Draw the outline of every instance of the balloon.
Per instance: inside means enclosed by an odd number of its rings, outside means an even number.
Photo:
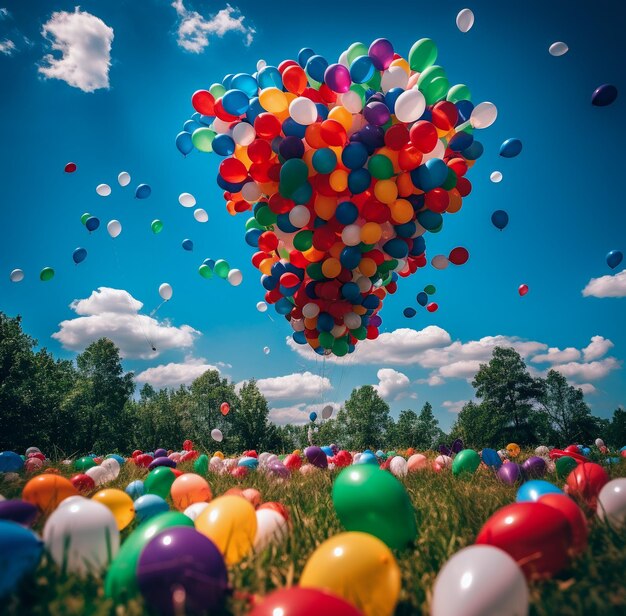
[[[181,131],[176,137],[175,144],[180,153],[184,156],[188,154],[193,151],[194,145],[191,134],[185,131]]]
[[[78,491],[69,480],[63,477],[52,474],[43,474],[29,480],[24,487],[22,491],[22,499],[36,506],[44,513],[49,513],[58,507],[63,500],[72,496],[78,496]]]
[[[556,460],[555,466],[557,475],[561,478],[564,479],[578,466],[578,462],[572,457],[568,456],[562,456]]]
[[[466,248],[460,247],[455,247],[450,253],[448,257],[449,262],[457,266],[465,264],[469,258],[469,253]]]
[[[15,269],[11,271],[10,276],[10,280],[15,283],[20,282],[24,279],[24,274],[23,270],[19,269]]]
[[[254,541],[254,552],[258,553],[264,550],[272,544],[276,544],[282,541],[286,537],[288,530],[287,521],[281,514],[274,510],[270,509],[256,510],[257,528]]]
[[[318,468],[327,468],[328,464],[327,456],[321,448],[315,446],[311,446],[306,448],[304,452],[306,458],[311,465]],[[311,419],[311,415],[315,415],[317,417],[315,413],[311,413],[309,417],[312,422],[315,419]]]
[[[479,104],[471,111],[470,122],[473,127],[479,129],[483,129],[492,125],[495,121],[497,117],[497,108],[492,102],[484,102]]]
[[[311,422],[315,422],[317,418],[317,413],[315,412],[311,412],[309,415],[309,419]]]
[[[196,201],[195,197],[191,194],[186,192],[184,192],[179,195],[178,200],[181,206],[188,208],[194,207],[196,205]]]
[[[144,486],[143,481],[139,480],[135,480],[130,483],[126,486],[125,491],[133,500],[135,500],[144,494]]]
[[[32,526],[39,514],[39,512],[36,506],[21,499],[11,499],[7,500],[0,500],[0,521],[11,521],[26,527]]]
[[[559,510],[567,518],[572,532],[573,540],[570,549],[571,555],[576,555],[584,551],[587,545],[588,529],[586,517],[581,509],[572,498],[564,494],[554,493],[549,493],[540,496],[539,502]]]
[[[366,616],[390,616],[394,613],[401,586],[401,574],[393,555],[387,546],[380,540],[366,533],[356,532],[348,532],[336,535],[318,546],[305,565],[300,581],[301,588],[313,588],[330,592],[344,599],[362,612]]]
[[[611,269],[615,269],[621,263],[623,259],[623,253],[617,250],[613,250],[607,253],[606,260],[607,264]]]
[[[591,101],[593,106],[607,106],[613,103],[616,99],[618,95],[618,90],[613,84],[604,84],[600,86],[593,92]]]
[[[242,283],[243,275],[241,271],[237,269],[232,269],[228,272],[227,279],[231,286],[238,286]]]
[[[332,405],[325,405],[322,410],[321,415],[323,420],[329,419],[332,415],[334,410]]]
[[[393,549],[403,549],[412,543],[418,534],[413,507],[404,486],[392,475],[380,469],[375,465],[364,464],[342,470],[334,482],[332,494],[334,508],[343,526],[350,531],[367,532],[380,539]]]
[[[86,212],[81,217],[81,222],[84,226],[85,225],[87,220],[91,217],[91,214]]]
[[[2,575],[0,579],[0,598],[5,599],[16,590],[22,579],[35,571],[40,560],[43,549],[43,543],[34,532],[14,522],[4,519],[0,519],[0,554],[2,554]]]
[[[137,186],[135,193],[135,197],[138,199],[144,199],[148,198],[151,194],[152,190],[150,186],[146,184],[141,184]]]
[[[600,491],[597,498],[597,514],[599,519],[608,523],[617,529],[622,528],[626,522],[626,478],[623,477],[614,479],[605,484]]]
[[[497,472],[497,477],[504,483],[512,486],[519,482],[523,481],[523,475],[521,467],[517,464],[513,463],[508,463],[502,465]]]
[[[85,225],[88,231],[90,232],[95,231],[98,227],[99,229],[100,222],[98,218],[93,216],[91,216],[85,221]]]
[[[106,506],[112,513],[116,521],[118,530],[123,530],[131,523],[135,516],[135,511],[132,498],[124,491],[117,489],[107,489],[97,492],[91,499]]]
[[[491,221],[494,226],[500,230],[502,230],[508,225],[509,221],[509,217],[507,212],[503,210],[498,210],[493,213],[491,217]]]
[[[520,296],[524,296],[529,292],[529,288],[527,284],[521,284],[518,289],[518,292]]]
[[[259,301],[261,302],[257,302],[256,307],[258,311],[262,313],[267,311],[267,305],[265,302]]]
[[[563,42],[555,42],[550,45],[549,50],[550,55],[557,57],[564,55],[568,52],[569,48],[567,44]]]
[[[473,474],[477,469],[480,464],[481,459],[478,453],[471,449],[465,449],[457,454],[454,459],[452,465],[452,471],[455,476],[465,473]]]
[[[471,9],[466,8],[461,10],[458,14],[456,18],[456,24],[458,29],[463,33],[467,33],[472,27],[474,23],[474,15]]]
[[[171,285],[167,283],[162,283],[159,287],[159,294],[164,301],[168,301],[172,298],[173,292]]]
[[[197,222],[201,223],[205,223],[208,222],[208,218],[209,218],[207,213],[204,209],[200,208],[199,208],[194,211],[194,218]]]
[[[551,494],[564,494],[562,490],[556,486],[546,481],[540,480],[532,480],[524,483],[518,490],[516,497],[516,502],[538,502],[542,495]]]
[[[227,564],[232,565],[241,561],[252,550],[257,529],[257,521],[254,508],[244,497],[226,495],[215,499],[209,505],[198,517],[195,522],[195,526],[198,531],[213,541],[224,556]]]
[[[445,255],[437,255],[432,259],[431,263],[434,268],[438,270],[443,270],[447,268],[450,263],[448,259]]]
[[[249,612],[248,616],[296,616],[318,616],[322,615],[335,616],[362,616],[362,612],[346,601],[332,594],[313,588],[302,588],[295,586],[274,591],[255,604],[254,608]]]
[[[15,472],[21,470],[24,465],[24,461],[21,456],[16,453],[12,451],[4,451],[0,453],[0,472],[7,473],[11,472]]]
[[[111,187],[107,184],[100,184],[96,187],[96,191],[99,196],[106,197],[110,195],[112,191],[111,192]]]
[[[67,173],[72,173],[76,171],[77,170],[77,166],[76,164],[72,162],[68,162],[64,167],[64,171]]]
[[[107,230],[109,234],[113,239],[119,236],[122,230],[122,225],[118,220],[112,219],[114,220],[109,221],[107,225]]]
[[[475,545],[464,548],[452,556],[439,571],[434,585],[430,612],[431,616],[446,616],[457,614],[465,616],[505,615],[526,615],[529,609],[529,594],[525,578],[517,563],[504,550],[488,545]]]
[[[165,499],[169,496],[170,488],[176,477],[170,468],[163,466],[159,466],[150,472],[144,482],[144,486],[146,494],[155,494]]]
[[[193,241],[189,239],[184,239],[181,244],[183,249],[186,251],[193,251]]]
[[[157,219],[156,219],[152,221],[151,225],[151,229],[154,234],[157,234],[161,232],[164,226],[161,220]]]
[[[230,406],[228,402],[222,402],[220,406],[220,411],[223,416],[225,416],[229,413],[230,409]]]
[[[263,350],[264,354],[269,355],[271,351],[270,347],[266,346],[262,348],[264,349]]]
[[[171,486],[170,492],[173,504],[181,512],[191,505],[198,502],[209,502],[212,497],[212,492],[206,480],[202,477],[193,473],[185,473],[175,479]]]
[[[498,183],[502,181],[503,177],[502,173],[499,171],[495,171],[490,174],[490,180],[494,183]]]
[[[547,469],[546,461],[541,457],[533,456],[524,461],[522,465],[522,469],[527,477],[540,477],[544,475]]]
[[[507,158],[513,158],[520,154],[522,150],[522,143],[519,139],[511,138],[503,142],[500,148],[500,156]]]
[[[605,469],[601,466],[595,463],[586,462],[578,465],[571,471],[566,480],[566,489],[569,494],[583,499],[591,508],[595,509],[598,495],[605,484],[609,483],[609,477]]]
[[[140,523],[161,513],[169,511],[169,505],[162,497],[155,494],[145,494],[139,497],[138,497],[134,504],[135,513],[138,521]]]
[[[70,503],[55,510],[46,522],[43,532],[43,539],[47,550],[56,564],[69,573],[75,573],[82,576],[89,574],[97,575],[103,572],[117,553],[120,541],[118,527],[113,514],[106,506],[96,501],[78,497]]]
[[[85,260],[87,256],[87,250],[84,248],[76,248],[73,252],[72,257],[75,264],[78,264]]]
[[[129,185],[131,181],[131,177],[129,173],[125,171],[123,171],[118,174],[118,182],[121,187],[125,187]]]
[[[223,440],[223,436],[222,432],[218,429],[213,429],[211,432],[211,436],[215,441],[220,442]]]

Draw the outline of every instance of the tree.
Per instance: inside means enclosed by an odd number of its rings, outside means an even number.
[[[609,429],[607,432],[607,442],[616,447],[620,448],[626,445],[626,410],[623,408],[616,408],[613,414]]]
[[[355,449],[364,449],[368,447],[376,449],[385,444],[386,432],[390,424],[389,407],[386,402],[382,399],[371,385],[365,385],[352,391],[351,395],[345,406],[347,420],[346,425],[346,430],[349,446]]]
[[[415,447],[422,449],[434,448],[441,439],[443,434],[439,427],[439,422],[434,416],[432,409],[432,405],[427,401],[423,407],[417,420],[418,436]]]
[[[239,445],[239,450],[250,449],[270,449],[273,443],[277,441],[277,435],[275,427],[269,421],[269,410],[267,401],[258,388],[255,379],[243,384],[239,393],[240,403],[234,418],[233,431]]]
[[[452,427],[450,435],[451,440],[458,438],[462,439],[466,447],[479,449],[485,446],[493,447],[505,444],[506,438],[502,434],[502,425],[497,413],[485,402],[478,404],[470,401],[464,405]]]

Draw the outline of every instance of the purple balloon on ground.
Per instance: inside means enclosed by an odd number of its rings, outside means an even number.
[[[31,527],[35,521],[38,515],[38,510],[36,506],[30,503],[20,499],[11,499],[0,502],[0,520],[12,521],[26,527]]]
[[[547,466],[545,461],[543,458],[536,456],[532,456],[522,463],[522,468],[525,474],[529,477],[542,477],[546,472]]]
[[[165,456],[155,458],[149,465],[147,469],[152,470],[158,467],[163,466],[174,468],[176,467],[176,462],[170,458]]]
[[[275,461],[270,464],[268,468],[272,474],[285,479],[289,478],[291,474],[291,471],[285,467],[283,463],[279,461]]]
[[[154,458],[165,457],[167,456],[167,452],[166,450],[162,448],[159,448],[155,450],[154,454]]]
[[[508,485],[512,486],[519,482],[522,482],[523,480],[522,468],[518,464],[510,462],[502,465],[497,472],[497,477],[504,483]]]
[[[315,446],[312,446],[305,449],[305,455],[309,463],[319,468],[327,468],[328,464],[327,456],[320,448]]]
[[[227,570],[221,553],[212,541],[191,527],[175,527],[166,530],[156,535],[143,549],[137,567],[137,579],[140,590],[148,603],[161,614],[196,613],[203,613],[220,610],[228,590]],[[175,606],[175,592],[180,589],[184,590],[184,604]]]

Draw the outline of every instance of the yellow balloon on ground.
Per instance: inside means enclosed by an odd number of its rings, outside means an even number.
[[[358,532],[347,532],[335,536],[322,543],[311,556],[305,566],[299,583],[301,587],[315,588],[328,591],[344,599],[362,611],[365,616],[390,616],[394,613],[401,586],[401,573],[393,554],[383,542],[370,534]]]
[[[517,457],[520,453],[521,449],[519,445],[515,443],[509,443],[506,447],[507,453],[508,451],[509,456],[513,457]]]
[[[107,507],[112,513],[115,519],[117,526],[120,531],[129,525],[135,516],[134,504],[132,498],[125,492],[119,489],[106,489],[100,491],[93,495],[92,500],[99,502]]]
[[[257,530],[257,520],[254,507],[242,496],[226,495],[215,499],[205,508],[195,521],[195,526],[198,531],[213,541],[224,556],[227,564],[232,565],[238,563],[252,551]]]

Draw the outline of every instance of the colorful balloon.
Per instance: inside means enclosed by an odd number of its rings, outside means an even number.
[[[135,511],[132,498],[124,491],[117,489],[107,489],[97,492],[91,499],[106,506],[112,513],[116,521],[118,530],[123,530],[131,523],[135,516]]]
[[[607,106],[613,103],[617,99],[618,91],[614,85],[610,84],[603,84],[594,91],[591,100],[593,106]]]
[[[364,616],[357,608],[343,599],[327,592],[312,588],[301,588],[296,586],[282,589],[274,591],[265,597],[249,612],[248,616],[296,616],[318,616],[322,614],[330,616]]]
[[[623,258],[623,253],[617,250],[613,250],[606,254],[606,260],[607,264],[611,269],[615,269],[622,262]]]

